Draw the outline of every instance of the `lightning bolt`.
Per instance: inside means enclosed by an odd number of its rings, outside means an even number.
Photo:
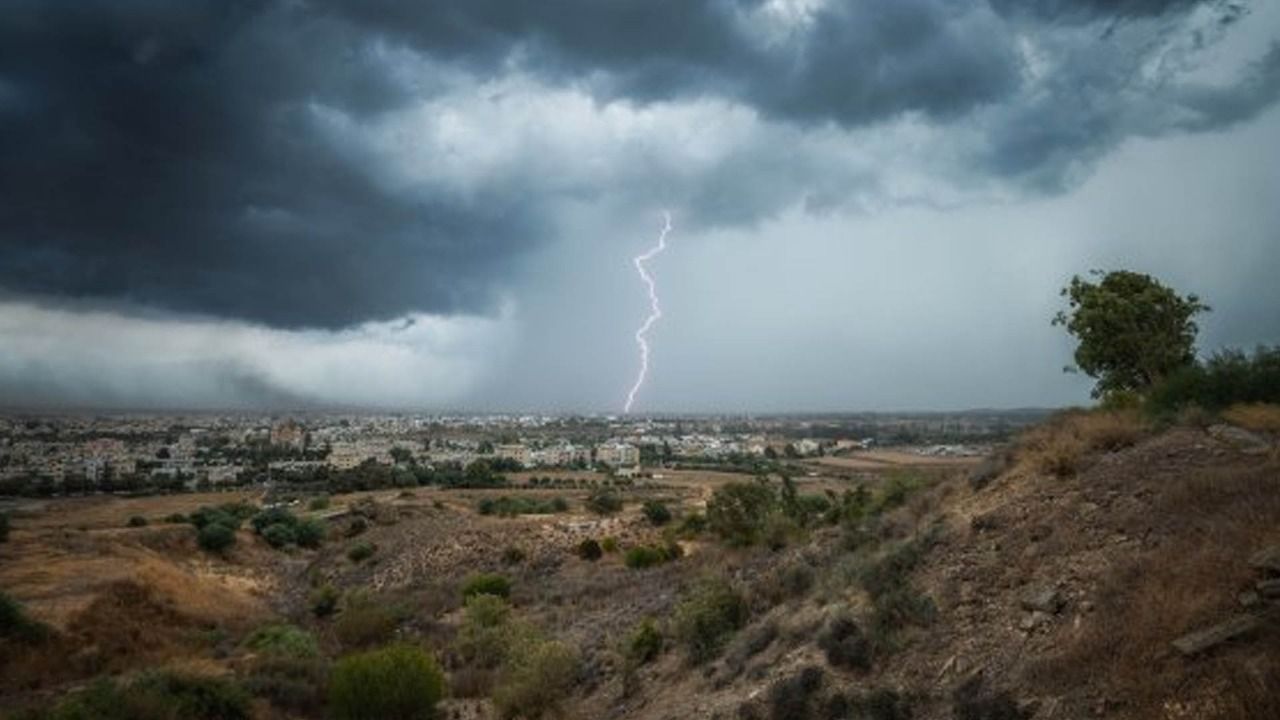
[[[648,372],[650,348],[645,335],[662,316],[661,310],[654,280],[643,265],[666,249],[666,236],[672,229],[672,221],[670,213],[664,210],[663,214],[664,224],[655,246],[633,259],[633,263],[642,281],[646,287],[650,303],[650,312],[634,336],[640,352],[640,368],[634,384],[628,393],[624,408],[624,413],[629,413],[634,402],[636,395],[643,385]]]

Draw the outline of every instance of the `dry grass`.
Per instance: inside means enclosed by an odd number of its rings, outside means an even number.
[[[1266,680],[1280,675],[1280,654],[1266,652],[1280,637],[1273,626],[1257,642],[1225,648],[1209,662],[1181,658],[1170,646],[1173,639],[1237,613],[1236,594],[1256,578],[1246,561],[1251,552],[1276,540],[1275,528],[1280,526],[1280,493],[1276,492],[1275,477],[1280,468],[1274,464],[1250,469],[1205,470],[1164,489],[1149,514],[1175,529],[1175,539],[1114,568],[1100,587],[1096,610],[1078,635],[1065,643],[1061,654],[1032,673],[1041,682],[1060,690],[1087,685],[1103,686],[1109,697],[1122,698],[1130,710],[1125,716],[1139,718],[1195,717],[1200,718],[1280,717],[1280,686],[1268,685]],[[1224,677],[1239,685],[1228,693],[1222,686]]]
[[[1233,424],[1254,431],[1280,435],[1280,405],[1258,403],[1256,404],[1240,404],[1232,406],[1222,413],[1222,418]]]
[[[1079,471],[1090,454],[1101,452],[1112,452],[1134,445],[1148,432],[1148,427],[1136,410],[1091,410],[1063,412],[1023,434],[1019,441],[1016,453],[1019,465],[1025,470],[1057,477],[1071,477]]]

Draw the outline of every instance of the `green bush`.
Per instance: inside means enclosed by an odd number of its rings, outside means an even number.
[[[483,515],[498,515],[506,517],[511,517],[528,514],[552,514],[568,510],[568,503],[562,498],[555,498],[548,500],[521,496],[519,497],[501,496],[497,498],[483,498],[477,504],[477,511]]]
[[[347,555],[348,559],[355,563],[359,563],[373,556],[376,551],[376,546],[371,543],[360,542],[353,546],[348,550]]]
[[[351,593],[346,599],[343,607],[334,624],[334,632],[344,646],[350,648],[367,647],[389,641],[394,633],[400,621],[396,609],[363,593]]]
[[[719,654],[730,637],[745,625],[748,617],[747,605],[742,595],[723,579],[707,579],[696,586],[679,602],[674,611],[673,621],[676,638],[684,647],[691,661],[698,664],[708,661]]]
[[[164,523],[175,524],[180,524],[189,522],[189,518],[185,515],[181,513],[173,513],[168,515],[164,519]]]
[[[493,693],[493,704],[501,718],[523,718],[535,720],[558,711],[565,699],[572,693],[579,675],[579,662],[577,653],[565,643],[546,640],[534,634],[527,634],[514,642]]]
[[[51,635],[52,631],[48,625],[30,618],[21,604],[4,592],[0,591],[0,638],[25,643],[37,643],[43,641]]]
[[[624,563],[628,568],[637,569],[644,569],[664,563],[667,559],[662,549],[649,546],[639,546],[628,549],[624,557]]]
[[[305,630],[294,625],[282,624],[274,624],[262,627],[253,632],[245,641],[245,646],[256,653],[304,658],[318,656],[320,652],[319,646],[314,636]]]
[[[511,608],[504,599],[492,595],[482,594],[473,596],[465,602],[463,621],[454,645],[457,654],[465,663],[478,668],[490,669],[498,667],[507,657],[511,634],[509,627]]]
[[[578,556],[584,560],[593,562],[599,560],[603,554],[603,550],[600,544],[593,539],[585,539],[578,545],[577,552]]]
[[[208,552],[221,553],[233,546],[236,538],[235,531],[229,526],[216,522],[201,526],[196,537],[200,547]]]
[[[293,531],[295,544],[307,548],[316,548],[322,544],[327,534],[327,525],[322,521],[311,517],[298,522]]]
[[[57,720],[245,720],[251,717],[249,695],[229,679],[166,672],[149,672],[126,684],[108,679],[99,680],[84,690],[71,695],[60,702],[48,713],[36,716]]]
[[[585,503],[585,507],[592,512],[601,515],[609,515],[619,512],[623,507],[623,501],[618,495],[608,490],[596,490],[590,494]]]
[[[664,526],[672,520],[672,514],[666,504],[657,500],[649,500],[644,503],[642,507],[642,511],[648,521],[655,526]]]
[[[330,499],[328,495],[319,495],[312,498],[308,503],[308,510],[313,511],[320,511],[328,509],[330,506]]]
[[[130,517],[127,523],[127,526],[133,528],[145,527],[149,524],[147,519],[142,516],[136,515]]]
[[[462,596],[464,601],[476,595],[491,595],[505,599],[510,597],[511,583],[504,575],[480,573],[469,576],[464,582],[462,588]]]
[[[1146,409],[1157,416],[1171,416],[1184,408],[1193,406],[1212,411],[1217,411],[1236,404],[1255,403],[1280,403],[1280,347],[1259,347],[1250,355],[1234,349],[1217,353],[1205,362],[1197,363],[1174,372],[1154,387],[1148,395]]]
[[[209,524],[219,524],[232,529],[238,529],[245,520],[254,515],[257,511],[253,506],[243,502],[238,502],[214,506],[203,506],[191,514],[188,519],[197,529],[202,529]]]
[[[757,544],[765,539],[765,532],[771,517],[780,511],[779,501],[773,490],[764,483],[730,483],[715,490],[707,505],[707,522],[709,529],[731,545],[748,546]]]
[[[661,653],[663,642],[663,637],[652,619],[646,618],[629,633],[624,644],[624,656],[627,662],[635,666],[643,665],[655,659]]]
[[[296,537],[292,526],[284,523],[278,523],[267,526],[259,533],[263,538],[271,547],[279,549],[287,546],[291,544],[295,541]]]
[[[624,556],[624,563],[628,568],[637,569],[642,569],[651,567],[678,559],[683,556],[683,548],[676,542],[672,541],[661,546],[637,546],[628,550]]]
[[[312,613],[317,617],[326,617],[333,614],[336,610],[340,596],[339,592],[331,585],[325,584],[314,590],[310,596],[310,605]]]
[[[283,507],[273,507],[262,510],[252,517],[250,522],[256,533],[261,534],[269,527],[276,525],[284,525],[290,527],[296,524],[297,518],[292,512]]]
[[[608,536],[601,540],[601,548],[605,553],[612,554],[618,552],[619,548],[619,543],[616,537]]]
[[[437,716],[437,705],[444,695],[444,676],[434,658],[418,647],[407,645],[393,645],[387,647],[345,657],[335,664],[330,678],[329,701],[330,714],[339,720],[429,720]]]

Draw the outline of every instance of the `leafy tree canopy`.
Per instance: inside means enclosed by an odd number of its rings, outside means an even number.
[[[1100,278],[1096,283],[1076,275],[1060,293],[1068,300],[1068,308],[1055,315],[1053,325],[1063,325],[1078,342],[1074,355],[1076,368],[1097,380],[1092,395],[1101,397],[1118,392],[1144,392],[1170,374],[1195,362],[1196,315],[1211,310],[1193,294],[1182,296],[1149,275],[1127,271],[1093,271],[1092,275]]]

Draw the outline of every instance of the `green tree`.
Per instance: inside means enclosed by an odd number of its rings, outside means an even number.
[[[1127,271],[1092,272],[1101,279],[1095,283],[1076,275],[1061,292],[1069,306],[1054,317],[1053,324],[1063,326],[1079,341],[1074,353],[1075,367],[1097,380],[1092,396],[1100,397],[1119,392],[1144,392],[1175,371],[1195,363],[1194,343],[1198,328],[1194,320],[1196,315],[1211,310],[1193,294],[1182,296],[1149,275]]]

